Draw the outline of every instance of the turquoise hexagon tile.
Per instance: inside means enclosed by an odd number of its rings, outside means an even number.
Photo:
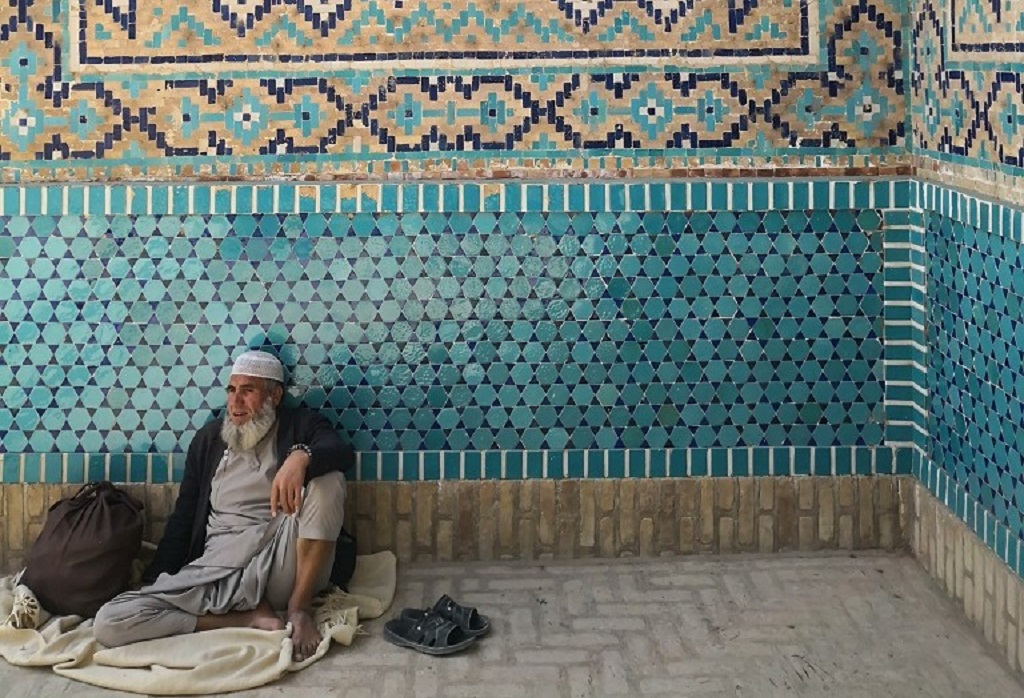
[[[296,394],[325,409],[368,451],[412,450],[727,448],[761,446],[869,446],[881,443],[881,281],[880,216],[872,211],[651,212],[455,214],[333,214],[90,216],[83,227],[69,224],[54,238],[55,220],[47,215],[4,218],[5,236],[17,245],[0,276],[11,334],[8,357],[21,364],[8,391],[19,411],[0,413],[10,424],[5,442],[15,449],[176,452],[186,434],[216,411],[223,397],[205,389],[220,378],[234,348],[244,343],[285,347]],[[68,422],[38,428],[52,404],[47,390],[32,398],[28,387],[40,383],[77,389],[63,398]],[[791,198],[808,202],[822,193],[795,185]],[[702,189],[713,201],[723,193],[710,184]],[[612,458],[605,472],[629,469]]]
[[[935,475],[942,483],[947,478],[995,524],[1005,527],[1015,540],[1024,536],[1024,525],[1019,514],[1024,505],[1024,365],[1024,323],[1020,322],[1024,296],[1024,256],[1015,223],[1021,211],[1004,207],[982,207],[977,199],[954,192],[940,192],[934,199],[938,210],[928,217],[924,237],[929,270],[927,309],[928,382],[927,405],[927,454],[942,472]],[[992,541],[988,525],[973,521],[976,531],[988,542]],[[989,222],[1002,221],[990,229]]]
[[[616,457],[618,447],[643,454],[644,472],[686,473],[764,471],[819,470],[859,462],[880,440],[880,283],[877,215],[763,210],[784,202],[818,203],[826,195],[861,206],[895,199],[897,183],[840,183],[825,191],[792,183],[641,185],[625,189],[583,184],[561,196],[516,186],[483,187],[480,198],[438,192],[439,202],[494,201],[555,202],[569,211],[481,213],[463,217],[426,212],[357,214],[364,204],[379,206],[380,197],[360,194],[349,207],[339,189],[318,199],[357,215],[315,213],[295,191],[238,185],[230,195],[196,186],[146,196],[158,214],[177,206],[178,215],[148,215],[133,193],[133,216],[92,214],[125,211],[127,196],[70,188],[66,198],[92,207],[87,218],[39,216],[6,219],[0,291],[17,322],[0,321],[0,333],[17,340],[4,356],[26,365],[11,374],[0,416],[6,447],[60,449],[71,459],[79,448],[158,452],[145,463],[152,482],[175,478],[170,454],[223,403],[201,388],[216,383],[235,348],[245,343],[283,346],[297,386],[292,395],[332,412],[370,450],[423,454],[423,477],[450,476],[466,467],[433,460],[430,449],[468,449],[485,453],[469,474],[486,478],[500,466],[487,453],[503,453],[504,475],[610,476],[639,468],[637,457]],[[704,209],[723,197],[748,210],[665,213],[641,209],[668,200]],[[418,188],[398,187],[410,210],[434,200]],[[306,211],[296,214],[236,213],[253,204]],[[543,453],[576,448],[582,459],[549,463]],[[805,455],[755,444],[824,446]],[[39,337],[46,343],[34,362],[25,343]],[[121,470],[120,463],[89,460],[89,469]],[[227,215],[194,215],[197,209],[214,205]],[[16,201],[19,214],[38,204],[30,197]],[[18,376],[45,384],[33,395]],[[139,462],[125,464],[133,480],[143,473]],[[102,352],[85,346],[92,334],[102,340]],[[68,479],[85,471],[69,461]],[[607,210],[628,200],[632,212]],[[367,478],[383,474],[362,463]],[[180,391],[177,398],[160,388],[170,384]]]

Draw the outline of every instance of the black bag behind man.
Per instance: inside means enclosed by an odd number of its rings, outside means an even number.
[[[93,617],[102,605],[129,587],[133,561],[140,552],[143,536],[142,504],[109,481],[86,484],[73,497],[62,499],[50,507],[43,530],[30,549],[21,583],[30,588],[44,609],[53,614]]]

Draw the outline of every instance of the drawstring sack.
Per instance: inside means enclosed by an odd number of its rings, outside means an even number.
[[[84,485],[74,496],[58,501],[49,510],[43,530],[30,549],[21,582],[35,594],[44,609],[54,614],[93,617],[102,605],[129,587],[132,563],[141,550],[143,534],[142,504],[126,492],[107,481]]]

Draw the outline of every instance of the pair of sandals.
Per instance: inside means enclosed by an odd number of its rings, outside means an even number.
[[[463,650],[490,630],[490,619],[478,613],[476,609],[460,605],[444,593],[429,610],[405,608],[400,616],[385,623],[384,636],[387,641],[401,647],[407,647],[426,654],[438,656],[452,654]]]

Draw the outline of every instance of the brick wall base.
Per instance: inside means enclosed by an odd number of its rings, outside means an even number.
[[[907,547],[912,513],[914,480],[900,476],[815,477],[791,477],[586,480],[549,480],[382,482],[349,482],[346,527],[356,533],[361,553],[390,549],[403,561],[596,558],[711,553],[876,549],[892,550]],[[0,568],[9,572],[21,566],[27,548],[38,535],[50,504],[78,490],[78,485],[0,485],[0,531],[3,535]],[[146,505],[146,538],[159,539],[177,493],[177,485],[131,485],[125,487]]]
[[[910,530],[911,548],[916,558],[962,608],[966,616],[1007,661],[1014,671],[1024,671],[1024,581],[1012,570],[958,517],[915,479],[913,486],[915,515]]]

